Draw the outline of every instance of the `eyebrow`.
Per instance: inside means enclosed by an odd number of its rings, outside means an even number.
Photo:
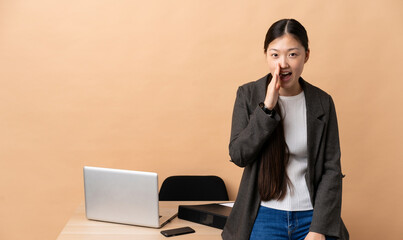
[[[294,48],[290,48],[286,51],[298,50],[300,49],[296,47]],[[272,48],[268,49],[270,50],[279,51],[279,50]]]

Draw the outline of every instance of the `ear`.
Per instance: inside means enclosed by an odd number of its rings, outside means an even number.
[[[310,55],[310,50],[309,48],[306,52],[306,54],[304,62],[305,64],[308,60]]]

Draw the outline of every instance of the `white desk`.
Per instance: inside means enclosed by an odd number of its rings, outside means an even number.
[[[221,239],[221,234],[222,230],[188,221],[176,218],[160,229],[151,228],[127,225],[103,222],[88,220],[85,215],[85,207],[83,203],[71,217],[58,237],[57,240],[104,240],[131,240],[135,239],[142,240],[154,240],[158,239],[169,240],[183,239],[196,240],[216,240]],[[162,235],[159,231],[175,228],[184,227],[189,226],[196,231],[195,233],[172,237],[168,238]],[[162,201],[160,204],[160,208],[172,208],[177,209],[179,205],[192,205],[213,203],[206,201],[197,201],[199,202],[187,201],[180,202],[174,201]]]

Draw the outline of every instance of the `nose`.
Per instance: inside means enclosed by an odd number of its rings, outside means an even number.
[[[289,67],[288,62],[286,57],[281,57],[279,61],[280,61],[280,67],[283,68],[288,68]]]

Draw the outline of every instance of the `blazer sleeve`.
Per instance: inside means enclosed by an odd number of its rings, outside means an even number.
[[[259,154],[262,147],[278,124],[280,120],[280,118],[277,113],[274,118],[269,117],[258,105],[257,103],[251,103],[252,96],[245,86],[238,87],[238,89],[233,111],[231,133],[229,148],[229,152],[232,162],[241,167],[245,167],[254,161]]]
[[[334,104],[331,97],[329,95],[329,116],[326,130],[325,131],[324,141],[325,147],[324,147],[323,170],[321,177],[321,179],[316,187],[316,192],[314,202],[314,208],[313,217],[310,229],[310,231],[321,233],[330,236],[339,237],[340,231],[341,217],[342,185],[342,177],[340,159],[341,158],[337,119]]]

